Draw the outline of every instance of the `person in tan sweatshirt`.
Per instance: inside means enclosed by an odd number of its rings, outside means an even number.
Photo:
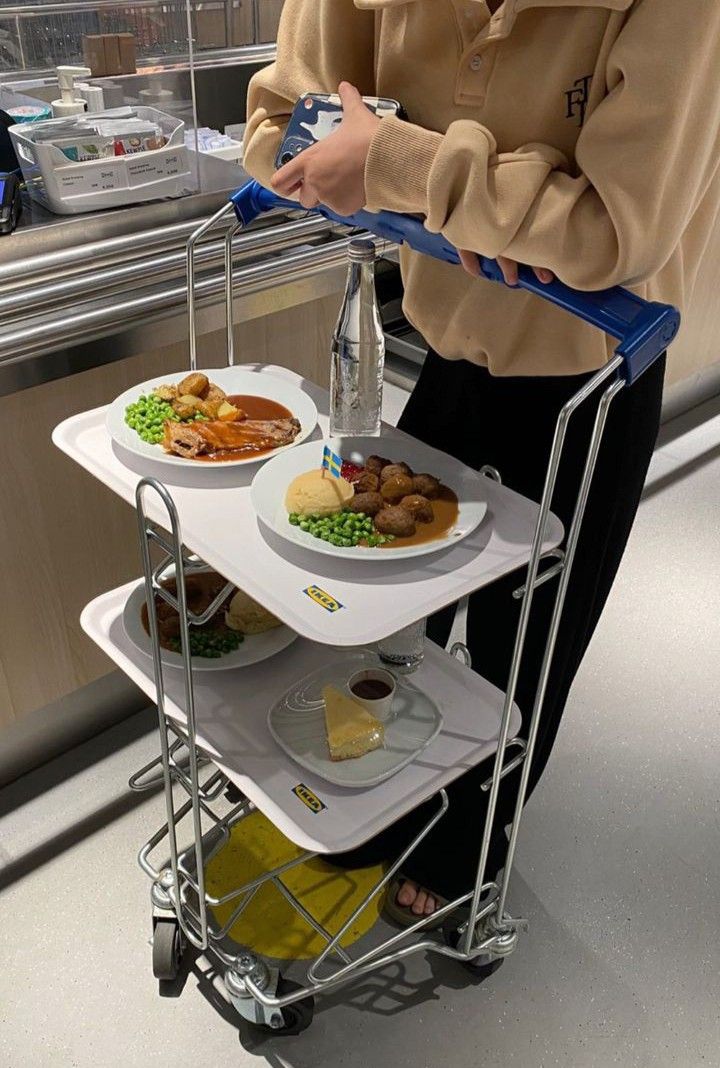
[[[511,287],[519,262],[531,265],[543,282],[556,276],[574,288],[592,290],[624,283],[646,297],[684,305],[689,298],[702,254],[720,206],[720,4],[689,0],[286,0],[278,36],[277,61],[254,77],[249,92],[245,166],[260,181],[309,208],[321,202],[346,215],[363,208],[421,214],[431,231],[442,232],[461,252],[463,269],[402,249],[405,313],[431,347],[400,424],[406,431],[478,468],[491,463],[513,489],[539,500],[558,412],[614,349],[614,341],[536,296],[478,278],[477,254],[497,257]],[[531,777],[533,788],[547,763],[569,691],[614,580],[632,526],[658,429],[665,358],[615,400],[597,466],[554,658]],[[486,795],[478,789],[490,770],[483,766],[461,775],[450,788],[450,810],[408,860],[391,902],[395,919],[433,912],[439,899],[467,892],[473,884]],[[504,689],[519,608],[511,594],[522,578],[517,574],[473,596],[468,617],[468,641],[476,670]],[[345,116],[337,131],[275,173],[273,161],[294,103],[304,91],[334,92],[340,87]],[[569,525],[597,400],[573,417],[553,509]],[[524,718],[532,708],[554,590],[539,589],[517,696]],[[428,817],[432,804],[395,823],[386,833],[338,863],[365,863],[399,852]],[[490,861],[502,868],[517,776],[504,780]],[[403,104],[409,120],[376,117],[362,104],[361,94],[395,98]],[[429,621],[430,635],[444,644],[452,617],[447,611]]]

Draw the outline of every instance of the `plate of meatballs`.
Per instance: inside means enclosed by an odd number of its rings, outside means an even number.
[[[261,522],[286,540],[324,554],[358,560],[394,560],[419,556],[449,548],[476,530],[487,513],[485,480],[480,474],[447,455],[397,432],[388,432],[381,438],[347,438],[306,443],[274,458],[258,471],[252,485],[252,503]],[[339,477],[322,467],[323,451],[326,444],[343,460]]]

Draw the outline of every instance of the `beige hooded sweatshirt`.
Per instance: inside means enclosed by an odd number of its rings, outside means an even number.
[[[367,208],[424,214],[429,230],[442,232],[454,245],[494,257],[500,254],[530,265],[548,267],[572,287],[591,290],[624,283],[650,298],[685,305],[720,202],[720,0],[506,0],[493,16],[483,0],[286,0],[279,31],[277,61],[254,77],[249,92],[246,168],[264,184],[270,184],[274,157],[295,100],[306,91],[334,91],[344,78],[365,93],[399,99],[410,120],[383,119],[372,144],[365,174]],[[474,361],[498,375],[560,375],[598,369],[614,348],[613,340],[533,295],[467,276],[463,269],[403,250],[406,315],[443,357]]]

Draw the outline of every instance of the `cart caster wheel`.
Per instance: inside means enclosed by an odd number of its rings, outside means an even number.
[[[314,1014],[314,998],[310,996],[299,1001],[293,1003],[276,1012],[282,1016],[283,1024],[277,1027],[267,1024],[258,1025],[263,1032],[280,1036],[297,1036],[306,1030],[312,1022]],[[277,991],[277,996],[281,997],[300,989],[300,985],[281,976],[278,982]]]
[[[153,939],[153,974],[156,979],[169,981],[177,978],[184,949],[182,933],[176,921],[170,920],[158,920],[155,925]]]
[[[476,963],[472,961],[461,961],[462,966],[473,978],[477,984],[483,982],[496,972],[503,964],[504,958],[500,957],[489,961],[484,961],[481,963]],[[447,945],[454,949],[457,949],[460,939],[460,935],[459,930],[445,927],[443,931],[444,938]]]

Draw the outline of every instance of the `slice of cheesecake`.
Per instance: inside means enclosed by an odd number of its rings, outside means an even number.
[[[360,704],[351,697],[332,685],[326,685],[321,692],[325,703],[325,716],[327,737],[331,760],[336,761],[360,757],[384,745],[384,728],[382,723],[373,716]]]

